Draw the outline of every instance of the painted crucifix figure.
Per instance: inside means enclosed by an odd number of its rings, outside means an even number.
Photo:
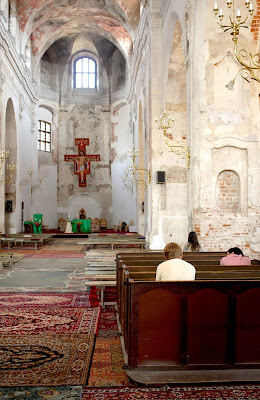
[[[73,160],[74,164],[74,173],[79,175],[79,187],[86,187],[86,175],[90,175],[90,162],[93,161],[100,161],[100,155],[87,155],[86,152],[86,146],[89,145],[89,139],[77,138],[75,140],[75,145],[78,146],[78,154],[74,155],[64,155],[64,161],[72,162]]]

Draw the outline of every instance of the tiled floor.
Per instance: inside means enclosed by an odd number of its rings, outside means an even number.
[[[79,258],[75,252],[75,259],[72,254],[70,258],[61,257],[58,253],[56,256],[41,258],[42,250],[41,248],[38,250],[34,251],[34,258],[25,257],[21,260],[17,262],[10,268],[4,268],[0,269],[0,291],[7,291],[29,290],[36,291],[51,291],[55,290],[60,291],[85,291],[86,287],[84,283],[84,277],[86,264],[86,259],[84,259],[84,253],[82,250],[82,258]],[[69,251],[72,244],[72,240],[67,244],[65,238],[62,246],[67,247]],[[56,242],[55,239],[53,245],[47,246],[50,250],[56,247]],[[27,251],[31,252],[31,250],[22,249],[22,253],[26,255]],[[61,242],[61,239],[56,239],[60,246]],[[75,245],[79,240],[75,239]],[[40,258],[36,258],[38,254]]]

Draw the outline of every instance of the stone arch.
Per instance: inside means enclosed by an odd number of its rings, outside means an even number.
[[[86,217],[92,219],[96,218],[100,219],[102,210],[102,208],[98,200],[93,196],[86,193],[82,193],[71,197],[68,202],[68,217],[71,218],[78,218],[79,216],[79,210],[83,208],[86,210]]]
[[[5,184],[5,203],[10,200],[12,203],[12,211],[5,211],[5,233],[16,233],[17,230],[16,221],[18,221],[17,214],[17,207],[16,178],[17,174],[15,170],[12,177],[11,176],[6,166],[11,163],[17,166],[17,127],[15,117],[15,113],[13,103],[10,98],[7,103],[6,109],[5,126],[5,149],[9,151],[9,156],[6,161],[5,168],[6,183]]]
[[[217,178],[216,185],[216,208],[219,213],[239,213],[241,210],[241,201],[240,197],[241,190],[240,179],[239,175],[235,172],[231,170],[224,170],[219,173]]]

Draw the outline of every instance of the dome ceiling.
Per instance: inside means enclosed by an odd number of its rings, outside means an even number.
[[[24,33],[23,42],[25,46],[28,39],[31,37],[33,53],[37,56],[41,56],[55,41],[68,36],[84,33],[99,35],[109,40],[113,43],[127,56],[130,52],[135,28],[139,22],[140,5],[139,0],[56,0],[52,1],[48,0],[18,0],[18,10],[19,24],[21,29]]]

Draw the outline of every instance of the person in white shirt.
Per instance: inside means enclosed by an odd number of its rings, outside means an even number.
[[[191,264],[181,259],[183,255],[182,248],[176,243],[168,243],[164,249],[164,253],[166,260],[158,265],[156,273],[156,281],[191,281],[195,280],[196,271],[195,267]]]

